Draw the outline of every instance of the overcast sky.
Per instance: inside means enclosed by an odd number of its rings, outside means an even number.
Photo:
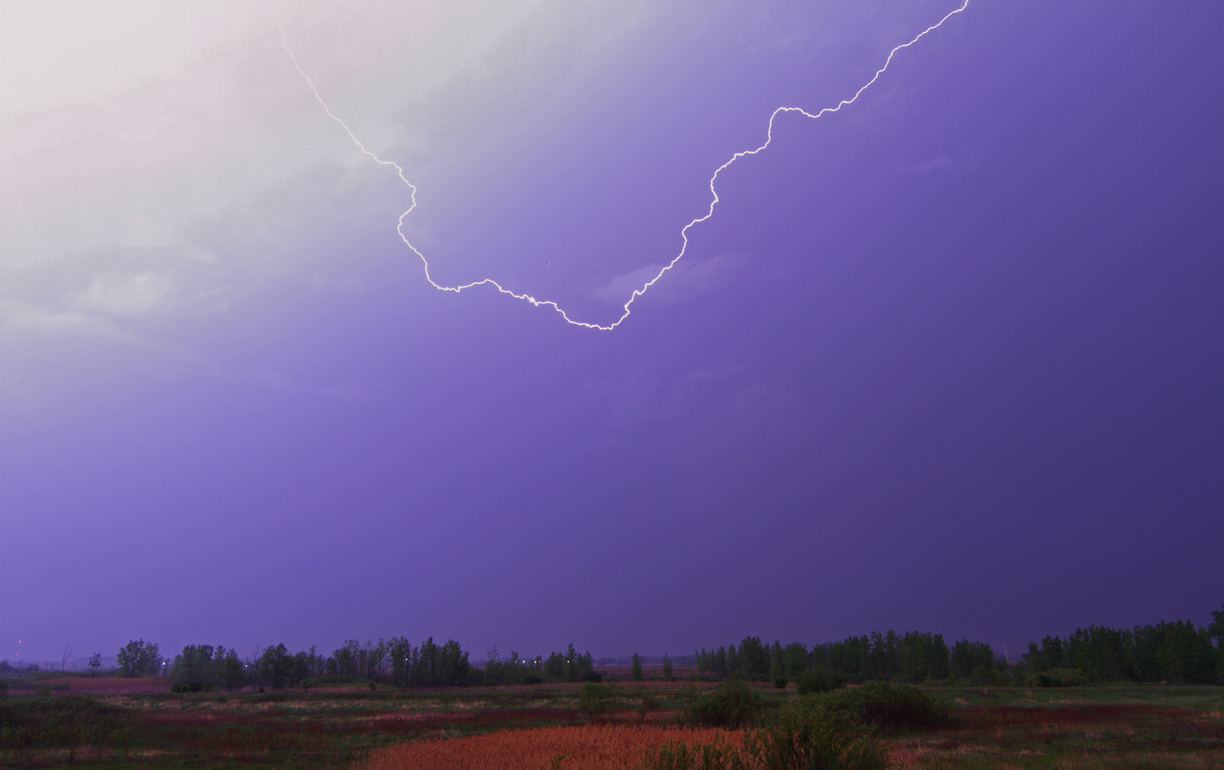
[[[118,4],[108,10],[0,4],[0,139],[0,659],[112,653],[133,637],[161,643],[163,654],[193,643],[333,649],[349,638],[455,638],[479,660],[490,645],[535,656],[571,643],[599,655],[683,653],[752,636],[809,644],[892,627],[988,641],[1000,651],[1092,623],[1125,626],[1185,617],[1204,625],[1224,599],[1224,144],[1224,50],[1216,39],[1224,11],[1219,3],[976,1],[903,51],[854,103],[816,120],[780,113],[768,148],[721,171],[712,217],[688,229],[686,252],[612,332],[572,325],[556,312],[479,285],[457,294],[432,287],[417,248],[441,287],[492,279],[509,291],[558,304],[573,321],[610,326],[634,292],[681,252],[683,226],[711,210],[710,175],[737,152],[761,147],[776,107],[818,111],[855,96],[898,47],[960,7],[958,0],[908,2],[421,2]],[[303,73],[357,140],[416,185],[413,198],[395,169],[366,156],[316,99]]]

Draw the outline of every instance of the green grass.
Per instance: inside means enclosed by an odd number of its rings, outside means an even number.
[[[933,697],[950,705],[963,705],[962,701],[981,706],[1012,704],[1064,705],[1078,703],[1113,704],[1135,704],[1209,710],[1224,709],[1224,686],[1137,684],[1126,683],[1060,688],[970,687],[922,688]]]
[[[902,767],[960,770],[980,768],[1074,768],[1081,770],[1113,768],[1224,768],[1224,688],[1125,684],[1049,689],[998,688],[941,688],[928,691],[933,697],[952,706],[956,724],[932,736],[911,736],[893,743]]]

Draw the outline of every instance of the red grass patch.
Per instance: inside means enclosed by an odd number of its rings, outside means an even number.
[[[717,739],[736,744],[741,738],[739,733],[718,729],[667,728],[619,725],[589,725],[585,726],[545,727],[526,730],[507,730],[468,737],[407,743],[378,750],[357,766],[361,770],[448,770],[461,767],[470,770],[540,770],[556,762],[569,770],[622,770],[637,763],[645,750],[656,748],[665,742],[713,742]]]

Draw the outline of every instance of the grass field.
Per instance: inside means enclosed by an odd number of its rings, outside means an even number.
[[[355,689],[302,692],[169,694],[165,693],[21,695],[0,700],[0,767],[183,768],[392,768],[494,767],[581,768],[634,767],[643,749],[668,740],[708,740],[714,734],[677,728],[685,683],[618,683],[607,711],[591,727],[576,708],[577,684],[406,691]],[[929,689],[928,694],[952,708],[952,722],[940,731],[883,736],[891,766],[899,768],[1224,768],[1224,687],[1122,685],[1038,690],[963,688]],[[768,703],[796,697],[793,686],[785,691],[759,688]],[[656,706],[643,715],[637,708],[647,696]]]

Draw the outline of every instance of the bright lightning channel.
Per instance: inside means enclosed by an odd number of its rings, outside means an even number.
[[[484,285],[492,286],[499,292],[538,307],[549,307],[561,315],[567,324],[595,330],[612,331],[630,316],[633,303],[642,296],[684,257],[689,244],[688,231],[694,226],[710,219],[719,200],[716,188],[716,181],[721,173],[741,158],[756,155],[771,145],[775,118],[784,113],[797,113],[814,121],[827,114],[839,112],[842,108],[851,105],[885,73],[897,53],[913,45],[968,7],[970,0],[964,0],[961,6],[952,11],[908,41],[893,48],[882,65],[868,82],[862,86],[849,98],[813,113],[799,107],[779,107],[770,115],[765,142],[757,148],[737,152],[715,170],[708,183],[712,198],[705,214],[690,221],[681,229],[682,246],[678,253],[652,278],[634,291],[624,304],[622,315],[608,325],[574,320],[554,301],[542,300],[525,293],[517,293],[488,278],[456,286],[445,286],[434,281],[431,276],[429,263],[424,254],[411,243],[403,232],[403,221],[415,208],[417,187],[407,180],[401,166],[392,161],[382,159],[367,149],[342,120],[334,114],[319,93],[312,80],[302,68],[288,43],[283,27],[280,28],[283,46],[326,114],[343,128],[360,152],[374,160],[377,164],[394,168],[399,178],[410,190],[412,205],[399,216],[396,229],[403,242],[422,262],[426,279],[435,288],[442,291],[458,293],[466,289]]]

